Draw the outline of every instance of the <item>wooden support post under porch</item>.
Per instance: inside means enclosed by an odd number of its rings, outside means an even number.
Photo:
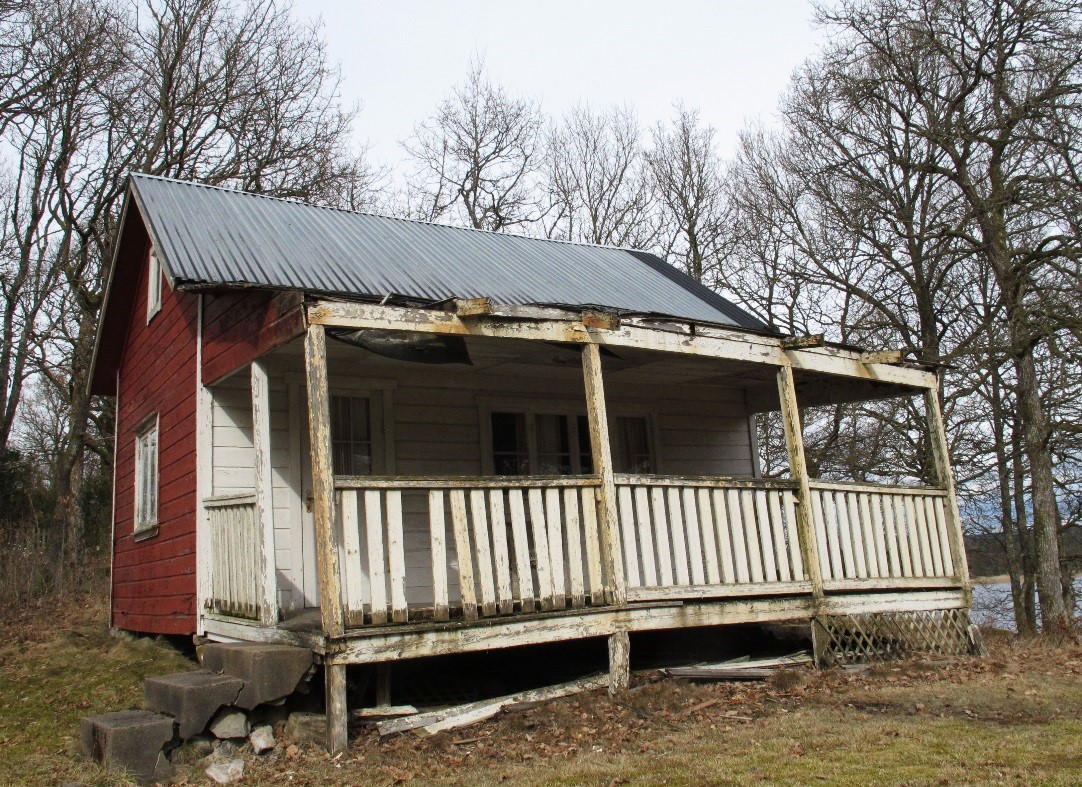
[[[344,614],[341,598],[338,536],[334,523],[334,495],[325,330],[321,324],[308,327],[305,339],[305,368],[307,385],[312,477],[314,526],[317,546],[317,567],[321,597],[321,614],[323,633],[329,637],[341,637],[345,631]],[[346,690],[346,665],[325,663],[325,697],[327,713],[328,735],[327,747],[332,754],[344,751],[348,745],[348,712]]]

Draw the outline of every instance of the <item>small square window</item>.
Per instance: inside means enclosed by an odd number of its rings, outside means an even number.
[[[151,320],[161,309],[161,286],[162,272],[159,258],[153,250],[149,253],[148,278],[147,311],[147,323],[149,324]]]
[[[137,429],[135,436],[135,513],[134,532],[138,533],[149,530],[157,526],[158,520],[159,465],[158,460],[159,428],[157,414],[145,420]]]

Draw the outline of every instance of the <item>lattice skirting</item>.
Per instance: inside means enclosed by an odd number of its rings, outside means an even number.
[[[983,653],[983,645],[978,628],[971,624],[967,610],[962,609],[871,613],[855,615],[821,616],[813,618],[812,624],[817,662],[822,666],[893,660],[919,654],[959,655]]]

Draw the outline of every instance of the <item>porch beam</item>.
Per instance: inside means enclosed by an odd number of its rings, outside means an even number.
[[[812,497],[803,444],[801,423],[795,386],[791,367],[783,366],[778,369],[777,379],[783,426],[792,480],[797,481],[799,502],[796,507],[797,529],[804,569],[811,586],[815,609],[821,606],[824,594],[820,559],[814,532],[811,505]]]
[[[617,497],[600,352],[598,345],[591,343],[583,347],[582,360],[591,448],[595,474],[600,478],[601,484],[598,493],[601,556],[608,582],[607,594],[613,604],[622,605],[627,602],[627,591],[624,573],[624,564],[617,520]]]
[[[255,497],[256,515],[261,535],[260,542],[261,567],[260,588],[260,622],[267,627],[278,625],[278,615],[275,546],[274,537],[270,412],[268,376],[264,362],[257,360],[251,364],[250,376],[252,411],[252,430],[255,461]]]
[[[567,312],[562,320],[554,316],[534,317],[506,308],[487,315],[463,319],[454,314],[441,311],[336,301],[317,301],[307,306],[309,324],[355,329],[397,330],[467,336],[477,336],[599,345],[650,350],[793,368],[839,376],[919,388],[931,388],[938,384],[938,376],[925,370],[879,363],[863,363],[859,351],[826,346],[787,350],[783,338],[708,326],[691,325],[677,321],[657,325],[634,319],[620,320],[610,331],[586,315]]]
[[[319,581],[323,632],[329,637],[341,637],[344,632],[344,613],[342,603],[338,538],[334,523],[333,474],[325,332],[324,325],[309,325],[305,339],[305,363],[308,399],[314,526],[316,541],[317,570]]]
[[[957,579],[962,586],[967,607],[972,603],[972,586],[969,573],[961,518],[957,500],[955,482],[949,452],[949,446],[946,434],[938,388],[932,388],[925,391],[924,400],[928,436],[932,450],[936,476],[935,483],[946,490],[944,506],[950,548]]]

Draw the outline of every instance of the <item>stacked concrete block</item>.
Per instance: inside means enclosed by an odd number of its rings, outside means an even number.
[[[145,704],[151,710],[128,710],[82,719],[79,735],[84,753],[113,770],[124,771],[141,784],[149,784],[169,778],[172,772],[169,755],[183,751],[179,747],[186,741],[205,744],[211,739],[216,756],[235,752],[249,737],[252,749],[261,755],[275,748],[273,730],[266,720],[275,716],[273,704],[284,702],[309,674],[314,659],[310,650],[290,646],[250,643],[214,644],[203,646],[203,670],[146,679]],[[221,768],[211,777],[216,781],[230,770]]]

